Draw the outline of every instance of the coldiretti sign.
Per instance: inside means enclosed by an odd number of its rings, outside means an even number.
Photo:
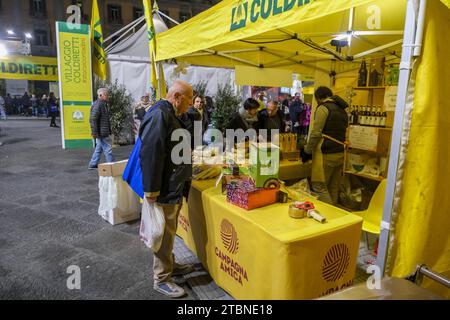
[[[30,80],[51,81],[58,81],[58,74],[57,59],[48,57],[24,56],[6,56],[1,58],[0,59],[0,79],[7,79]]]
[[[90,111],[90,107],[92,103],[92,88],[91,65],[91,52],[89,32],[89,25],[80,24],[77,28],[71,28],[71,25],[64,22],[56,22],[58,56],[60,80],[60,89],[62,120],[62,143],[64,149],[77,148],[92,148],[92,141],[89,121]]]
[[[230,31],[232,31],[246,27],[247,23],[255,23],[260,19],[264,20],[270,17],[292,10],[295,6],[300,7],[308,4],[314,0],[239,0],[237,5],[232,8]]]

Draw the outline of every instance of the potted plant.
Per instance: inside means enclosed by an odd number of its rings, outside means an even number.
[[[113,139],[113,144],[122,145],[132,144],[134,142],[133,131],[133,125],[134,125],[132,112],[133,98],[127,91],[125,86],[118,83],[117,78],[114,83],[107,81],[96,79],[95,84],[95,97],[98,88],[103,87],[108,88],[109,96],[109,101],[108,103],[110,114],[111,127]]]
[[[216,123],[217,127],[216,128],[224,132],[228,126],[230,121],[233,114],[238,111],[240,104],[241,100],[239,96],[235,93],[230,84],[223,85],[219,85],[217,93],[214,97],[215,107],[212,113],[212,122]]]

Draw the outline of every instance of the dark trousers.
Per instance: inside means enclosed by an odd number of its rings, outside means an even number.
[[[50,127],[54,127],[58,126],[56,124],[56,112],[51,112],[50,115],[51,116],[51,120]]]

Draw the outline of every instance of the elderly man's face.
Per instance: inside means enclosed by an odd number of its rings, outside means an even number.
[[[184,113],[187,112],[187,111],[192,104],[193,100],[193,93],[192,88],[189,88],[182,94],[179,95],[178,102],[178,110],[180,113]]]
[[[270,102],[267,107],[267,111],[269,116],[272,117],[276,115],[278,107],[274,102]]]
[[[109,96],[108,93],[109,92],[102,92],[100,95],[100,99],[104,101],[108,101]]]

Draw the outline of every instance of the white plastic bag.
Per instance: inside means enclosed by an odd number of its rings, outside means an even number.
[[[132,190],[127,183],[123,181],[121,177],[100,176],[98,185],[99,189],[99,203],[98,214],[104,219],[114,225],[118,223],[122,223],[127,221],[134,220],[139,218],[140,208],[139,198]]]
[[[165,223],[164,213],[162,208],[158,204],[154,203],[149,203],[145,197],[143,201],[141,216],[140,237],[147,247],[151,248],[153,252],[157,252],[160,248],[164,233]]]

